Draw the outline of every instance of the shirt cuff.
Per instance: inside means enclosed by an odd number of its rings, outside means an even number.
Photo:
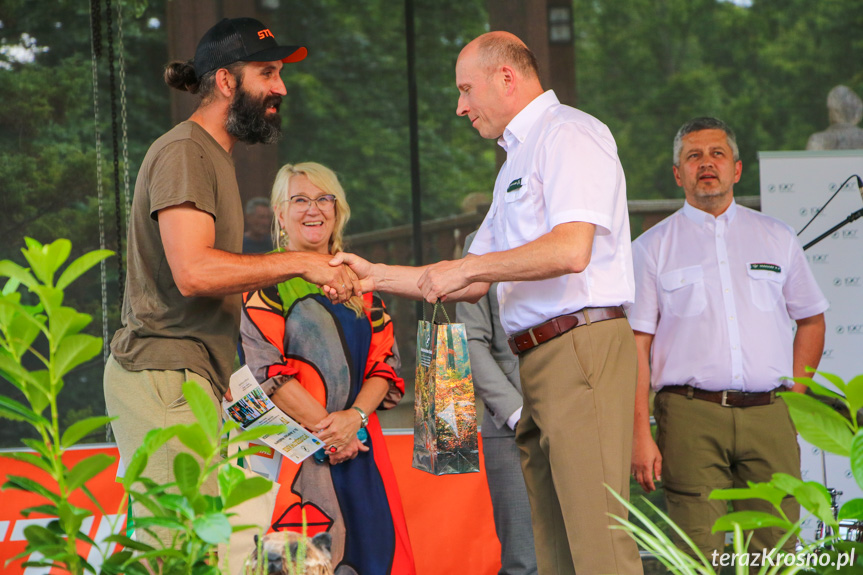
[[[510,429],[515,430],[515,427],[519,420],[520,420],[523,408],[520,407],[507,419],[506,424]]]

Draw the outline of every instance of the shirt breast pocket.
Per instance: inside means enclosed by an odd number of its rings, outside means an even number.
[[[538,235],[538,219],[537,215],[539,208],[535,203],[542,200],[540,196],[537,200],[535,190],[531,190],[531,186],[526,184],[515,190],[504,193],[504,209],[506,225],[506,234],[510,247],[517,247],[535,239]]]
[[[760,269],[752,269],[748,269],[750,291],[753,303],[760,311],[772,311],[776,309],[782,295],[782,290],[785,280],[785,272]]]
[[[706,306],[706,294],[704,282],[703,266],[695,265],[666,272],[660,276],[660,282],[664,299],[669,310],[675,315],[681,317],[689,317],[701,314]]]

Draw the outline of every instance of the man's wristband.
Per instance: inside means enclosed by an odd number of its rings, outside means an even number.
[[[369,420],[367,415],[366,414],[362,409],[357,406],[352,406],[352,409],[356,410],[361,416],[361,428],[365,428],[368,424]]]

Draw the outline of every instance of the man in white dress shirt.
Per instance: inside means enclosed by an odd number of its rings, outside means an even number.
[[[631,472],[646,491],[654,490],[654,479],[662,478],[669,514],[707,557],[724,548],[724,533],[710,533],[715,520],[726,513],[726,501],[707,499],[713,489],[747,486],[746,481],[768,481],[776,471],[800,477],[799,451],[795,431],[784,402],[774,394],[790,384],[782,377],[811,375],[806,370],[817,367],[823,350],[825,329],[823,313],[829,306],[815,281],[793,230],[781,221],[735,204],[732,191],[743,171],[733,131],[715,118],[697,118],[682,125],[673,142],[673,171],[678,186],[684,187],[685,206],[640,236],[633,244],[637,299],[629,315],[638,351],[638,382]],[[750,550],[756,552],[773,547],[782,533],[778,528],[755,530]],[[656,442],[651,438],[647,397],[651,386],[657,392],[654,411],[658,426]],[[732,502],[736,510],[773,510],[766,502],[748,500]],[[789,497],[782,508],[792,522],[799,517],[799,506]],[[793,538],[785,546],[793,551]]]
[[[621,307],[634,301],[634,287],[625,182],[614,139],[608,127],[588,114],[561,104],[552,91],[542,91],[534,55],[517,37],[505,32],[490,32],[470,42],[461,52],[455,68],[459,95],[457,115],[466,116],[482,137],[496,140],[508,153],[495,185],[493,203],[472,244],[467,258],[416,268],[371,264],[349,253],[335,257],[333,263],[347,262],[364,282],[363,288],[430,300],[444,299],[478,301],[496,281],[501,323],[519,360],[524,404],[515,428],[531,509],[539,575],[638,575],[643,572],[636,544],[625,532],[608,528],[619,523],[608,515],[626,517],[626,511],[606,486],[628,499],[636,366],[634,337]]]

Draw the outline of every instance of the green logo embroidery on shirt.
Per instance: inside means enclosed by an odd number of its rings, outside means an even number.
[[[769,271],[777,273],[781,273],[781,267],[775,264],[765,263],[750,263],[750,270],[762,270]]]
[[[522,180],[523,179],[519,178],[517,179],[512,181],[509,185],[506,191],[507,192],[511,192],[520,189],[522,186]]]

